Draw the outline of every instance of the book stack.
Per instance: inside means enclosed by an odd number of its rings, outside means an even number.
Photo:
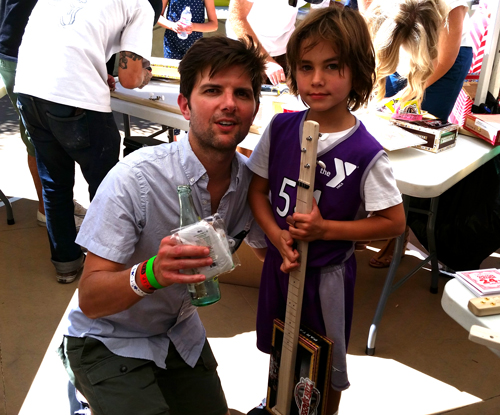
[[[481,269],[483,270],[464,271],[456,273],[456,278],[478,297],[500,294],[500,270],[496,269]]]

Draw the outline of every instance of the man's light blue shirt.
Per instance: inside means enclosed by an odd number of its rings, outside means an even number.
[[[205,168],[194,154],[187,137],[181,141],[137,150],[117,164],[106,177],[92,202],[78,235],[76,242],[98,256],[130,267],[157,254],[161,240],[179,226],[179,205],[177,191],[177,185],[190,185],[196,210],[201,217],[211,216],[211,199],[207,188],[209,180]],[[66,335],[77,337],[89,336],[98,339],[117,355],[152,360],[159,367],[164,368],[170,340],[188,365],[194,366],[200,356],[206,334],[195,307],[191,305],[186,285],[174,284],[142,299],[127,310],[103,318],[93,319],[86,317],[78,307],[70,312]],[[228,235],[236,238],[233,243],[236,247],[250,230],[253,220],[246,200],[252,172],[246,167],[246,158],[237,152],[232,163],[230,187],[220,201],[218,212],[224,220]],[[261,231],[254,226],[246,240],[250,246],[265,247]]]

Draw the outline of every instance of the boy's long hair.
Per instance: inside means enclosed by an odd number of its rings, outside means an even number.
[[[222,71],[234,66],[241,66],[245,72],[250,76],[255,101],[259,102],[260,93],[265,73],[265,58],[263,54],[259,52],[257,45],[249,35],[247,39],[235,40],[222,36],[202,37],[194,43],[185,55],[179,64],[180,82],[180,93],[184,95],[189,103],[190,96],[199,76],[206,70],[210,70],[209,75],[210,78]]]
[[[288,79],[291,92],[295,95],[299,95],[296,78],[297,68],[305,51],[303,47],[304,42],[308,41],[308,51],[322,41],[328,42],[336,52],[338,56],[339,68],[341,75],[346,65],[352,72],[352,87],[348,99],[348,108],[352,111],[357,110],[368,101],[375,81],[375,56],[369,32],[366,23],[363,18],[358,12],[347,7],[333,6],[312,10],[298,26],[292,35],[287,46],[287,56],[289,71]]]
[[[433,72],[433,61],[438,57],[438,49],[439,35],[446,21],[448,13],[448,6],[441,0],[406,0],[388,1],[373,1],[365,14],[375,47],[377,64],[376,89],[376,99],[380,100],[385,97],[386,89],[386,78],[396,72],[399,60],[401,46],[403,47],[410,57],[410,71],[407,78],[408,84],[401,96],[401,102],[405,102],[411,99],[417,99],[420,104],[424,96],[425,83]]]

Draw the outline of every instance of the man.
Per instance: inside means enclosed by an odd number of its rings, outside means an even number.
[[[237,247],[250,230],[253,219],[246,201],[251,174],[245,164],[246,158],[234,150],[246,136],[258,109],[258,99],[264,71],[264,59],[251,41],[246,43],[222,37],[210,37],[198,40],[181,61],[179,69],[181,77],[178,103],[183,115],[192,124],[188,136],[178,142],[140,149],[117,164],[102,183],[89,209],[76,241],[89,250],[79,288],[79,307],[71,311],[64,346],[77,389],[86,397],[94,414],[135,414],[223,415],[229,413],[216,368],[217,364],[206,339],[206,334],[195,308],[191,304],[186,284],[203,281],[205,276],[184,274],[179,270],[211,265],[207,247],[179,245],[168,235],[179,226],[179,208],[177,186],[190,184],[198,216],[206,217],[218,212],[223,218],[233,246]],[[148,271],[162,288],[153,290],[139,277],[142,267],[133,265],[146,262],[153,265]],[[254,248],[265,247],[263,241],[255,238]]]
[[[274,85],[286,81],[285,71],[286,67],[286,46],[291,35],[294,30],[298,9],[307,3],[302,0],[298,1],[296,7],[290,6],[288,0],[231,0],[229,6],[229,15],[226,24],[227,36],[234,39],[250,35],[253,39],[258,40],[261,51],[266,54],[266,74],[270,82]],[[310,3],[314,3],[321,0],[314,0]]]
[[[146,58],[150,56],[152,43],[152,28],[168,0],[89,0],[82,2],[67,0],[40,0],[33,9],[19,50],[15,89],[22,118],[35,146],[38,170],[41,178],[52,261],[56,269],[58,283],[70,283],[76,279],[83,265],[84,257],[80,247],[75,243],[76,231],[73,214],[73,192],[75,161],[79,164],[88,183],[91,201],[103,178],[118,160],[121,139],[111,111],[109,89],[114,87],[114,79],[107,76],[106,63],[114,53],[120,52],[119,78],[122,85],[127,88],[141,87],[147,84],[151,77]]]
[[[0,80],[4,83],[9,97],[16,112],[18,112],[17,105],[17,96],[13,91],[17,63],[18,51],[24,31],[26,25],[30,14],[37,0],[29,0],[25,1],[17,0],[0,0]],[[35,149],[24,126],[20,120],[19,124],[21,137],[26,146],[28,154],[28,165],[35,187],[38,199],[37,221],[40,226],[45,226],[46,222],[42,194],[42,187],[36,164],[35,153]]]

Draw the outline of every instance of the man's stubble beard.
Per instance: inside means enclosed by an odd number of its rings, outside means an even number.
[[[196,116],[192,114],[190,125],[190,131],[195,138],[199,146],[204,149],[211,152],[234,152],[238,144],[244,139],[246,135],[242,137],[241,129],[239,128],[232,138],[229,144],[222,144],[224,141],[219,139],[214,132],[213,122],[214,116],[210,121],[210,127],[206,130],[201,130],[194,126],[198,124],[196,121]],[[237,126],[242,126],[239,122]],[[221,136],[224,137],[223,133]]]

